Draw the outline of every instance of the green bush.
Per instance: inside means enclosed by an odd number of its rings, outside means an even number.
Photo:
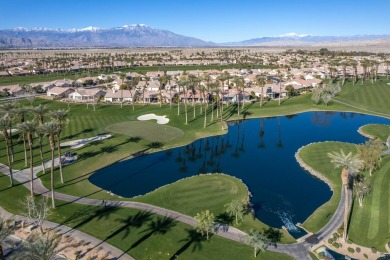
[[[344,231],[343,227],[341,227],[337,229],[337,233],[341,235],[342,235]]]
[[[337,233],[334,233],[333,236],[335,239],[339,238],[341,236]]]
[[[320,252],[319,254],[318,252],[318,258],[320,259],[324,259],[325,255],[324,256],[324,252]]]
[[[335,241],[331,238],[329,238],[328,241],[329,244],[331,244]]]
[[[336,242],[333,242],[332,244],[335,248],[339,248],[340,246],[340,244]]]
[[[377,251],[378,250],[374,247],[371,248],[371,249],[373,253],[376,253]]]
[[[361,251],[360,247],[356,247],[356,252],[358,253],[362,252]]]
[[[347,239],[347,243],[350,244],[354,243],[353,242],[351,239]]]
[[[355,251],[353,248],[349,247],[348,248],[348,252],[352,253],[356,252]]]
[[[366,255],[364,252],[363,256],[368,259],[367,253]]]

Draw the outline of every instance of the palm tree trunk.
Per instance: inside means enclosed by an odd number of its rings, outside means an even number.
[[[30,163],[30,186],[31,196],[35,195],[34,194],[33,187],[33,152],[32,143],[29,141]]]
[[[207,114],[207,108],[205,104],[204,115],[205,115],[204,120],[204,128],[206,128]],[[207,105],[207,102],[206,103]]]
[[[13,163],[14,161],[14,153],[13,146],[12,131],[12,127],[11,124],[9,130],[10,132],[9,137],[10,141],[11,151],[11,159]]]
[[[345,185],[344,184],[345,200],[344,217],[344,229],[343,236],[345,243],[347,240],[347,234],[348,222],[349,204],[349,198],[348,187]]]
[[[10,155],[8,138],[6,136],[6,141],[5,139],[6,145],[6,150],[8,162],[9,169],[10,179],[11,186],[13,186],[13,178],[12,167],[12,163]]]
[[[254,247],[254,257],[256,257],[256,251],[257,253],[256,247]]]
[[[22,133],[22,137],[24,149],[25,165],[26,168],[28,166],[27,151],[26,143],[25,138],[25,133]]]
[[[52,204],[52,208],[55,208],[55,202],[54,185],[54,152],[55,148],[53,145],[51,148],[51,159],[52,157],[51,164],[51,190]]]
[[[45,173],[46,169],[45,170],[45,165],[43,156],[42,141],[42,137],[43,136],[39,135],[39,139],[40,155],[41,161],[43,170],[43,174]]]
[[[57,139],[58,144],[57,151],[58,151],[59,165],[60,173],[61,183],[64,183],[63,177],[62,166],[61,154],[60,139],[60,131],[57,135],[58,141]]]

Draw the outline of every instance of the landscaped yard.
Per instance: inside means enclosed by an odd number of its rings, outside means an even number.
[[[210,122],[210,114],[207,119],[208,125],[205,130],[203,126],[204,116],[199,114],[199,105],[196,119],[192,117],[192,105],[188,106],[189,125],[185,125],[184,106],[181,106],[181,114],[177,116],[177,106],[170,109],[168,104],[161,108],[157,105],[142,106],[137,104],[134,112],[127,104],[122,108],[118,105],[98,105],[96,111],[81,104],[70,104],[69,124],[64,129],[62,136],[63,141],[92,137],[113,130],[114,134],[112,138],[92,143],[75,151],[79,159],[77,163],[64,167],[65,184],[60,183],[57,169],[55,183],[57,191],[78,196],[105,199],[120,199],[116,196],[110,195],[90,183],[87,178],[95,171],[117,161],[131,156],[141,151],[152,152],[156,150],[151,142],[162,142],[163,149],[189,143],[198,138],[222,133],[220,122]],[[221,183],[221,190],[200,181],[186,182],[170,185],[156,192],[136,199],[169,208],[191,215],[202,207],[214,209],[216,214],[220,214],[227,200],[236,196],[232,189],[227,189],[229,196],[213,202],[212,195],[222,191],[227,187],[234,188],[233,182],[214,180]],[[332,184],[334,192],[331,200],[315,211],[304,224],[305,228],[311,231],[317,231],[329,221],[339,202],[341,186],[340,171],[334,170],[326,152],[339,151],[342,147],[345,151],[354,150],[354,145],[331,142],[322,144],[314,144],[303,148],[300,155],[305,162],[325,175]],[[239,117],[235,107],[225,108],[224,120],[247,117],[245,118],[291,114],[312,110],[361,111],[354,108],[337,103],[332,103],[328,106],[322,105],[314,105],[310,99],[310,95],[304,95],[284,101],[279,107],[278,101],[270,101],[260,108],[258,103],[246,105]],[[372,109],[378,112],[390,114],[390,107],[385,105],[388,87],[382,78],[377,84],[356,85],[353,89],[348,82],[340,95],[340,99],[351,104],[355,102],[368,106],[373,97],[369,96],[365,99],[364,93],[369,93],[374,85],[382,95],[375,96],[378,100],[372,105]],[[152,122],[140,122],[136,120],[137,116],[149,113],[154,113],[160,115],[166,115],[170,120],[169,125],[158,125],[154,134],[150,128],[145,133],[136,128],[142,124]],[[1,205],[11,211],[19,208],[15,203],[15,199],[20,200],[27,191],[19,192],[18,187],[9,189],[4,187],[1,192]],[[14,168],[24,168],[24,156],[21,139],[15,133],[14,138],[15,161]],[[83,206],[72,203],[70,207],[64,206],[58,208],[56,217],[52,216],[57,221],[69,218],[74,213],[73,209],[83,210]],[[375,227],[368,223],[367,238],[362,238],[362,243],[366,243],[364,239],[372,238],[379,250],[382,237],[376,230],[386,230],[384,226]],[[55,102],[44,99],[36,99],[33,105],[46,104],[51,109],[68,109],[67,103]],[[250,227],[262,228],[264,224],[247,217],[238,227],[247,231]],[[120,219],[124,216],[137,214],[137,212],[121,208],[113,220]],[[172,238],[186,239],[185,230],[188,226],[178,223],[172,230],[182,225],[177,238],[172,231]],[[107,226],[104,231],[113,232],[119,228],[119,224],[112,220],[111,227]],[[46,161],[50,158],[50,149],[45,137],[44,148]],[[375,207],[379,208],[387,201],[382,199],[370,205],[375,211]],[[37,141],[34,151],[36,165],[40,164]],[[384,177],[373,182],[378,187],[389,180]],[[49,188],[49,175],[42,175],[43,184]],[[360,243],[355,238],[359,233],[351,228],[351,237],[355,242]],[[164,127],[173,130],[173,134],[165,135],[161,133]],[[126,243],[127,246],[134,244],[145,232],[131,239],[136,239],[131,243]],[[7,177],[0,177],[2,185],[9,184]],[[243,189],[239,188],[238,197],[247,196]],[[365,207],[361,219],[372,212]],[[188,207],[190,202],[200,207],[193,210]],[[0,162],[6,163],[5,153],[1,153]],[[171,251],[166,253],[175,253],[179,248],[166,247]],[[105,233],[95,235],[104,239],[110,235]],[[90,230],[97,226],[96,220],[91,222]],[[384,216],[377,217],[373,213],[372,218],[380,221]],[[382,167],[389,164],[388,160],[383,160]],[[88,222],[82,228],[88,233]],[[158,237],[160,235],[151,235],[148,240]],[[214,249],[219,254],[217,241]],[[165,196],[167,200],[161,200],[158,196]],[[147,224],[138,230],[148,229]],[[189,189],[188,184],[198,188]],[[378,192],[387,187],[377,188]],[[5,147],[3,139],[0,147]],[[174,204],[174,200],[183,202]],[[226,248],[225,239],[222,243]],[[377,130],[367,130],[373,133]],[[186,190],[189,196],[184,196]],[[134,125],[135,129],[128,128]],[[11,198],[5,200],[4,196]],[[207,246],[203,245],[205,252]],[[373,178],[377,178],[375,172]],[[367,201],[367,207],[371,204]],[[135,248],[134,253],[139,249]],[[65,148],[63,152],[69,150]]]

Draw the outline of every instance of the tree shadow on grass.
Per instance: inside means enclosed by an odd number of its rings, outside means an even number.
[[[128,251],[138,246],[143,242],[153,235],[163,235],[165,234],[172,228],[177,224],[175,220],[171,218],[164,216],[166,217],[157,217],[157,219],[153,221],[148,224],[148,229],[143,232],[148,232],[134,243],[127,252]]]
[[[194,252],[197,250],[199,250],[199,252],[202,248],[202,242],[206,240],[206,238],[199,233],[193,229],[186,229],[187,234],[188,234],[186,238],[179,241],[177,242],[185,242],[185,244],[174,253],[170,259],[171,260],[173,260],[180,256],[180,255],[192,246],[192,252]]]
[[[93,129],[92,128],[88,128],[86,129],[85,129],[80,132],[66,136],[67,137],[62,138],[62,140],[73,139],[81,134],[84,134],[93,132]]]
[[[114,213],[120,209],[119,204],[121,203],[119,202],[114,202],[109,205],[111,206],[103,207],[98,207],[94,205],[88,206],[83,210],[79,211],[62,222],[61,225],[65,225],[74,226],[74,229],[77,229],[88,223],[94,219],[98,221],[102,219],[107,220],[109,219],[110,215]],[[60,207],[69,203],[65,203],[60,206],[57,207]]]
[[[121,224],[121,226],[108,236],[106,238],[104,241],[106,241],[116,236],[122,232],[125,232],[122,237],[122,239],[125,239],[130,233],[130,228],[139,228],[144,225],[144,223],[149,221],[151,219],[152,215],[150,212],[146,211],[141,211],[136,214],[123,219],[116,219],[117,222]]]
[[[214,221],[225,224],[230,225],[233,223],[234,217],[230,215],[225,212],[226,213],[222,213],[216,216],[216,220]]]

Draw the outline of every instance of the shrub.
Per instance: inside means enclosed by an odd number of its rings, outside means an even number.
[[[319,254],[318,252],[318,258],[320,259],[324,259],[325,255],[324,252],[320,252]]]
[[[368,255],[364,253],[363,256],[367,259],[368,259]]]
[[[339,248],[340,246],[340,244],[336,242],[333,242],[332,244],[335,248]]]
[[[353,242],[351,239],[347,239],[347,243],[350,244],[354,243]]]
[[[333,236],[335,239],[339,238],[341,236],[337,233],[334,233]]]
[[[348,252],[352,253],[356,252],[355,251],[353,248],[349,247],[348,248]]]
[[[341,227],[337,229],[337,233],[341,235],[342,235],[344,231],[343,227]]]
[[[371,249],[373,253],[376,253],[377,251],[378,250],[374,247],[371,248]]]
[[[356,247],[356,252],[358,253],[362,252],[361,251],[360,247]]]
[[[329,238],[328,241],[329,244],[331,244],[335,241],[331,238]]]

